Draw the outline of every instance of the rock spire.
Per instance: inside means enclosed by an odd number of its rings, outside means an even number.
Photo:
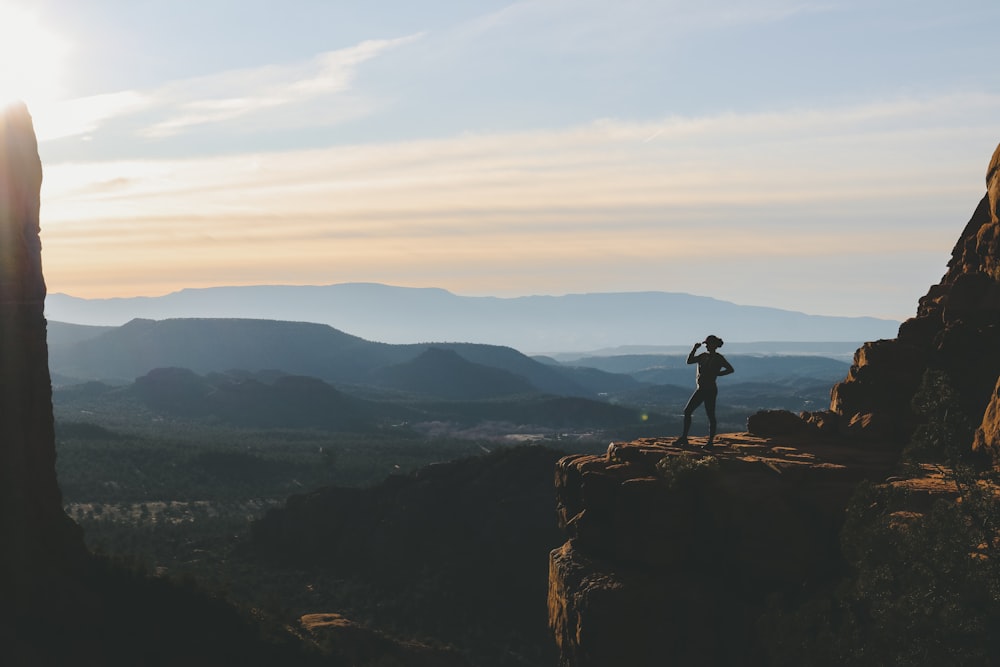
[[[63,512],[55,472],[55,443],[44,312],[46,289],[42,273],[39,231],[40,190],[42,171],[31,117],[22,103],[0,111],[0,546],[0,594],[29,585],[33,577],[64,566],[84,551],[78,530]]]

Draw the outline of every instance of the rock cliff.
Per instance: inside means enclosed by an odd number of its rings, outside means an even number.
[[[85,554],[81,534],[63,512],[55,472],[55,444],[44,313],[45,285],[41,268],[41,246],[39,236],[39,209],[42,172],[31,118],[23,104],[7,108],[0,117],[0,536],[0,592],[17,597],[30,589],[36,579],[44,579],[76,562]]]
[[[956,242],[945,276],[920,299],[915,316],[902,324],[895,339],[869,342],[857,351],[848,376],[832,388],[830,410],[814,413],[760,413],[749,420],[748,433],[723,436],[715,450],[684,451],[658,439],[612,444],[605,457],[573,456],[561,459],[555,472],[559,521],[570,539],[550,555],[549,621],[560,650],[561,667],[766,664],[758,621],[773,599],[810,599],[815,592],[831,589],[846,566],[837,542],[847,503],[860,480],[884,482],[898,465],[901,451],[922,419],[913,401],[929,371],[953,393],[965,421],[981,425],[967,447],[1000,454],[1000,146],[990,161],[986,177],[987,191]],[[928,479],[893,481],[917,495],[940,493]]]
[[[859,480],[884,478],[896,459],[889,451],[816,442],[807,445],[793,439],[766,439],[733,434],[720,437],[712,454],[673,447],[668,440],[645,439],[625,444],[612,444],[606,456],[570,456],[559,460],[555,477],[559,520],[570,540],[550,555],[549,617],[564,667],[628,664],[632,667],[705,664],[732,665],[761,663],[755,648],[755,624],[770,595],[831,582],[842,566],[836,543],[843,508]]]
[[[945,276],[920,299],[916,315],[902,324],[895,339],[870,342],[857,351],[848,377],[833,388],[830,409],[838,418],[839,431],[848,434],[905,441],[918,420],[911,407],[911,400],[926,370],[931,369],[944,372],[959,395],[963,411],[977,424],[983,415],[1000,371],[1000,189],[1000,150],[999,146],[989,163],[986,175],[987,191],[955,244]],[[984,439],[977,441],[980,447],[988,446]]]

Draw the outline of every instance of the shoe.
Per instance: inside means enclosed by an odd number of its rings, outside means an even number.
[[[674,446],[678,446],[683,447],[689,444],[687,437],[682,436],[676,439],[673,443]]]

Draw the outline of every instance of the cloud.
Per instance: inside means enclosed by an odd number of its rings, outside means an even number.
[[[602,0],[521,0],[465,23],[459,31],[467,40],[479,40],[492,36],[516,36],[522,47],[526,39],[561,51],[616,53],[622,49],[631,50],[642,42],[659,43],[676,39],[698,39],[704,32],[716,32],[723,26],[748,26],[781,21],[804,14],[824,13],[836,9],[827,2],[803,2],[799,0],[765,0],[748,3],[744,0],[713,0],[709,2],[694,3],[677,0],[621,0],[612,4]]]
[[[34,123],[38,140],[42,142],[92,133],[107,121],[123,116],[133,114],[149,108],[154,104],[152,96],[135,91],[123,91],[121,92],[97,95],[51,103],[32,110]]]
[[[168,112],[168,118],[148,126],[141,134],[153,138],[168,137],[195,126],[226,122],[266,110],[298,104],[315,98],[342,93],[349,89],[360,65],[388,51],[421,38],[422,33],[389,40],[369,40],[349,48],[322,53],[305,63],[240,70],[168,85],[154,95]]]
[[[1000,111],[1000,97],[978,97],[883,104],[832,110],[666,119],[641,123],[606,120],[559,130],[494,134],[467,134],[450,138],[284,152],[247,154],[200,159],[60,164],[47,166],[46,201],[50,218],[70,220],[79,217],[130,218],[137,207],[175,215],[263,211],[296,216],[424,217],[483,216],[567,216],[600,217],[627,210],[636,221],[687,208],[833,205],[839,207],[902,196],[931,197],[956,180],[947,172],[966,165],[926,163],[951,142],[965,143],[990,129],[952,126],[949,109],[979,107],[984,116]],[[929,156],[922,164],[913,162],[920,150]]]
[[[927,280],[915,284],[920,291],[939,278],[947,253],[983,190],[982,174],[995,140],[992,121],[1000,111],[1000,96],[977,95],[887,102],[836,109],[668,118],[641,123],[609,119],[551,131],[464,134],[448,138],[194,159],[47,165],[42,194],[47,275],[54,290],[78,293],[107,274],[106,290],[143,294],[159,285],[186,286],[251,283],[322,283],[363,280],[443,286],[462,293],[537,293],[539,284],[583,290],[671,289],[766,305],[776,295],[798,290],[802,309],[834,279],[841,299],[854,299],[854,314],[903,315],[902,309],[857,311],[873,284],[892,284],[892,273],[916,260],[927,265]],[[907,308],[920,295],[906,295]]]
[[[199,127],[227,123],[277,109],[286,110],[297,105],[338,95],[342,97],[352,88],[360,65],[385,53],[421,38],[421,33],[394,39],[364,41],[351,47],[322,53],[304,62],[227,71],[203,77],[171,82],[154,89],[142,91],[126,91],[64,101],[46,105],[35,113],[39,141],[47,141],[93,133],[126,116],[133,116],[132,122],[123,125],[145,139],[161,139],[175,136]],[[342,111],[322,117],[328,123],[351,116],[350,111]],[[359,114],[372,106],[363,100],[351,99]]]

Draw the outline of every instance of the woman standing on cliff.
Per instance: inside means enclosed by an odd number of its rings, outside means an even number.
[[[724,345],[723,340],[713,335],[708,335],[704,342],[708,351],[700,354],[696,354],[702,343],[695,343],[687,358],[687,364],[697,364],[696,389],[690,398],[684,410],[683,435],[673,443],[682,446],[689,444],[687,438],[691,425],[693,412],[700,404],[704,403],[710,429],[706,447],[713,447],[717,424],[715,411],[718,389],[716,381],[718,377],[734,373],[732,365],[716,350]]]

